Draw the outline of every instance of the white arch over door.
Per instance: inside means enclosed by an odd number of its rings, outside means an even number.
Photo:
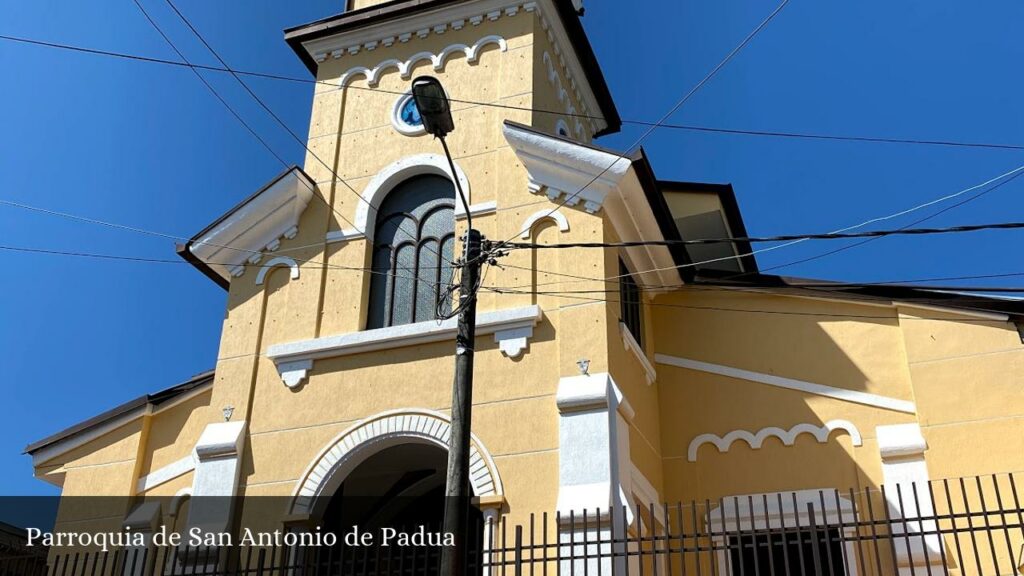
[[[414,176],[426,174],[438,175],[454,181],[447,159],[444,155],[426,153],[408,156],[394,162],[384,168],[371,179],[362,193],[365,202],[359,202],[356,208],[355,218],[353,223],[357,230],[365,235],[372,242],[374,234],[373,223],[377,210],[386,196],[395,186]],[[466,196],[470,198],[470,184],[463,170],[455,163],[456,176]]]
[[[325,446],[299,479],[290,507],[290,513],[296,515],[315,514],[319,512],[315,502],[325,502],[347,476],[366,459],[384,449],[403,443],[420,443],[434,445],[447,450],[450,431],[450,420],[446,415],[426,409],[404,409],[383,412],[365,419],[350,427],[335,437]],[[470,451],[470,482],[475,496],[503,496],[503,488],[494,462],[486,448],[477,437],[473,434]]]

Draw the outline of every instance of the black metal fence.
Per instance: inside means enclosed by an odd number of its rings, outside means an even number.
[[[987,576],[1018,575],[1024,558],[1024,515],[1018,481],[1013,473],[857,490],[811,490],[739,496],[668,504],[647,504],[556,514],[531,515],[518,525],[502,520],[478,527],[489,543],[469,551],[470,574],[492,576],[555,575],[746,576],[981,575]],[[0,574],[63,576],[234,575],[240,576],[417,575],[437,574],[439,548],[426,546],[298,547],[281,546],[268,548],[138,548],[104,552],[52,552],[47,565],[19,567],[19,558],[0,559]]]

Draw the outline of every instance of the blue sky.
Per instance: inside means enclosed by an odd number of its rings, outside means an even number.
[[[775,21],[672,118],[672,122],[724,128],[1024,144],[1024,83],[1015,72],[1024,58],[1024,4],[1008,0],[966,3],[949,0],[880,1],[792,0]],[[0,66],[6,77],[0,99],[0,198],[183,236],[191,235],[279,172],[281,167],[186,70],[0,42]],[[172,385],[214,365],[225,302],[224,292],[189,266],[111,262],[0,251],[0,364],[3,368],[0,494],[50,494],[56,490],[33,477],[24,445],[139,395]],[[643,142],[659,178],[732,183],[752,235],[829,231],[952,193],[1024,164],[1024,151],[817,141],[660,130]],[[657,120],[777,5],[761,0],[586,0],[585,24],[623,119]],[[825,258],[776,270],[781,274],[862,281],[1024,272],[1012,248],[1024,232],[1000,231],[942,237],[887,238]],[[296,2],[179,0],[179,6],[233,67],[299,76],[308,74],[282,39],[281,29],[341,11],[342,0]],[[130,1],[79,2],[41,0],[0,4],[0,33],[166,58],[175,57]],[[0,206],[0,245],[174,258],[173,242]],[[929,221],[929,226],[1024,220],[1023,179]],[[302,150],[228,78],[211,72],[208,77],[287,161],[301,163]],[[310,85],[254,79],[252,86],[297,133],[306,132],[311,98]],[[215,64],[161,0],[142,0],[193,61]],[[761,255],[762,270],[838,246],[811,242]],[[598,143],[618,149],[630,146],[644,129],[630,126]],[[1023,277],[999,280],[1000,285],[1024,285]],[[946,205],[915,213],[922,217]]]

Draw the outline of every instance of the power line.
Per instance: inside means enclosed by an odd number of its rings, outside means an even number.
[[[648,307],[686,309],[733,313],[744,313],[789,316],[856,319],[879,319],[890,320],[894,319],[894,315],[874,315],[827,313],[756,309],[676,304],[670,303],[646,302],[642,298],[638,301],[598,298],[555,293],[552,297],[597,303],[630,304],[636,304]],[[530,295],[535,293],[528,291],[519,291],[500,288],[482,288],[500,294]],[[910,316],[902,319],[915,320],[947,320],[947,317]],[[992,322],[992,319],[964,318],[957,321],[970,322]]]
[[[697,132],[815,140],[920,145],[1016,150],[1024,150],[1024,145],[1004,144],[967,141],[861,136],[788,131],[722,128],[696,125],[661,123],[658,128]],[[232,72],[225,67],[182,62],[115,51],[105,50],[15,36],[0,35],[0,39],[11,42],[135,61],[218,72]],[[590,114],[572,113],[563,111],[453,98],[449,101],[456,103],[546,114],[575,118],[604,121],[603,117]],[[333,82],[272,73],[238,69],[232,71],[240,75],[292,83],[319,85],[341,88],[340,84]],[[404,96],[404,92],[350,85],[344,88]],[[639,126],[652,126],[656,122],[623,118],[622,123]]]
[[[829,234],[842,233],[874,223],[899,217],[947,200],[954,198],[996,182],[998,183],[974,196],[927,217],[916,221],[909,225],[912,226],[971,201],[1000,187],[1012,181],[1024,173],[1024,164],[981,183],[900,211],[867,220],[858,224],[833,231]],[[643,275],[648,273],[697,267],[708,264],[725,261],[729,261],[794,245],[806,241],[806,239],[800,239],[781,244],[734,255],[714,258],[686,264],[675,265],[631,272],[629,276]],[[625,276],[620,274],[602,278],[595,278],[577,277],[576,281],[595,281],[599,282],[616,281]],[[790,263],[784,266],[826,256],[830,254],[874,240],[874,238],[868,238],[859,243],[801,261]],[[740,273],[731,278],[747,276],[753,273]],[[554,283],[571,283],[570,281]],[[559,273],[550,273],[556,275],[563,275]],[[781,266],[765,269],[770,270]]]
[[[177,7],[171,0],[164,0],[168,5],[193,34],[258,104],[312,157],[331,173],[333,177],[350,191],[360,201],[373,208],[372,204],[367,200],[346,181],[340,177],[335,170],[317,155],[308,145],[305,140],[295,133],[254,91],[227,63],[213,47],[193,25],[190,21]],[[427,251],[433,251],[439,259],[451,264],[450,260],[445,258],[440,249],[435,251],[426,246]],[[350,225],[354,227],[352,223],[338,213],[332,206],[328,205],[329,209]],[[416,240],[409,231],[405,231],[412,239]],[[458,177],[454,173],[453,178]]]
[[[762,242],[776,242],[802,239],[811,240],[832,240],[879,237],[897,235],[925,235],[963,233],[987,230],[1017,229],[1024,228],[1024,222],[1008,222],[937,228],[902,228],[890,230],[881,230],[853,233],[833,233],[782,235],[762,237],[730,237],[683,240],[662,240],[615,242],[609,243],[585,242],[545,244],[516,242],[505,245],[511,248],[520,249],[604,248],[613,248],[647,246],[697,245],[743,242],[755,243]]]
[[[259,105],[302,146],[309,154],[323,165],[334,177],[336,182],[341,182],[360,200],[370,205],[364,198],[311,150],[302,139],[297,136],[249,87],[239,76],[235,74],[227,64],[178,10],[174,5],[169,3],[172,8],[210,52],[217,58],[226,71],[231,72],[233,76]],[[273,151],[267,143],[258,134],[226,101],[205,79],[148,13],[138,0],[132,0],[150,24],[181,59],[185,66],[189,68],[250,133],[287,168],[289,164]],[[313,186],[300,179],[303,185],[310,189],[312,195],[316,197],[335,215],[350,226],[356,227],[351,221],[335,209],[331,203]],[[435,255],[442,261],[452,265],[450,260],[446,259],[439,251],[435,251]]]
[[[654,124],[649,127],[626,151],[620,154],[607,166],[575,192],[567,195],[542,217],[548,217],[556,211],[569,203],[590,186],[597,181],[620,161],[626,159],[631,150],[635,149],[663,123],[667,121],[674,114],[744,48],[761,30],[765,28],[784,7],[788,4],[789,0],[783,0],[780,4],[732,50],[680,99]],[[495,246],[499,249],[513,239],[518,233]]]
[[[646,306],[690,309],[725,312],[766,314],[771,315],[827,317],[834,318],[885,319],[892,319],[892,316],[822,313],[719,307],[647,302],[641,301],[625,301],[630,304],[634,303]],[[189,264],[183,260],[151,258],[87,252],[44,249],[4,245],[0,245],[0,251],[7,251],[86,258],[122,261],[137,263],[153,263],[178,265]],[[578,296],[572,293],[527,291],[483,286],[481,288],[499,294],[536,295],[549,295],[555,297],[594,302],[619,303],[624,301]],[[942,318],[911,317],[911,319],[944,319]],[[254,265],[258,267],[268,267],[265,265]],[[844,294],[844,299],[852,296]],[[992,321],[980,319],[976,321]],[[973,319],[964,319],[965,322]]]
[[[192,265],[188,262],[181,258],[173,259],[133,256],[117,254],[68,250],[48,249],[22,246],[0,245],[0,251],[94,259],[142,263],[182,265]],[[411,276],[404,276],[388,272],[377,271],[372,269],[331,264],[314,260],[294,259],[298,263],[306,263],[325,266],[329,270],[351,271],[391,276],[396,278],[417,279]],[[270,268],[278,266],[276,265],[246,263],[247,266],[255,268]],[[432,286],[439,286],[445,283],[432,282],[424,278],[417,278],[421,281]],[[231,266],[236,264],[232,262],[208,262],[212,265]]]
[[[915,226],[975,200],[992,192],[1020,177],[1024,172],[1020,170],[1023,166],[1014,171],[1011,171],[1012,175],[1002,181],[995,184],[984,190],[965,199],[944,208],[934,213],[909,223],[905,227]],[[867,238],[867,239],[845,246],[794,261],[772,266],[764,270],[765,272],[811,261],[826,257],[844,251],[855,248],[878,239],[879,238]]]

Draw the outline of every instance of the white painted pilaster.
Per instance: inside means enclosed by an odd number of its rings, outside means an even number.
[[[881,458],[886,501],[891,519],[907,518],[905,530],[902,523],[893,523],[892,530],[897,537],[895,544],[896,560],[900,575],[927,572],[934,575],[945,574],[941,559],[941,539],[934,533],[937,524],[932,520],[913,520],[934,515],[934,508],[929,487],[929,476],[924,455],[927,444],[917,423],[876,427],[876,435]],[[932,533],[922,536],[922,531]],[[929,563],[932,570],[926,570]]]
[[[608,541],[613,534],[621,536],[622,526],[631,522],[635,515],[628,506],[632,466],[630,458],[627,419],[632,418],[633,411],[608,373],[599,373],[562,378],[559,383],[556,400],[560,415],[559,426],[559,488],[557,507],[560,519],[560,543],[564,545],[563,557],[570,555],[575,548],[575,557],[582,556],[586,548],[588,556],[597,556],[597,544],[583,544],[600,540]],[[620,557],[614,561],[623,565],[613,567],[607,550],[601,550],[605,558],[588,560],[587,573],[611,573],[613,568],[622,574],[625,569],[624,559]],[[569,573],[584,573],[583,560],[577,560],[578,567],[565,561],[560,570]],[[589,526],[582,524],[585,511]],[[623,505],[627,511],[623,517]],[[602,525],[598,529],[598,517]]]

